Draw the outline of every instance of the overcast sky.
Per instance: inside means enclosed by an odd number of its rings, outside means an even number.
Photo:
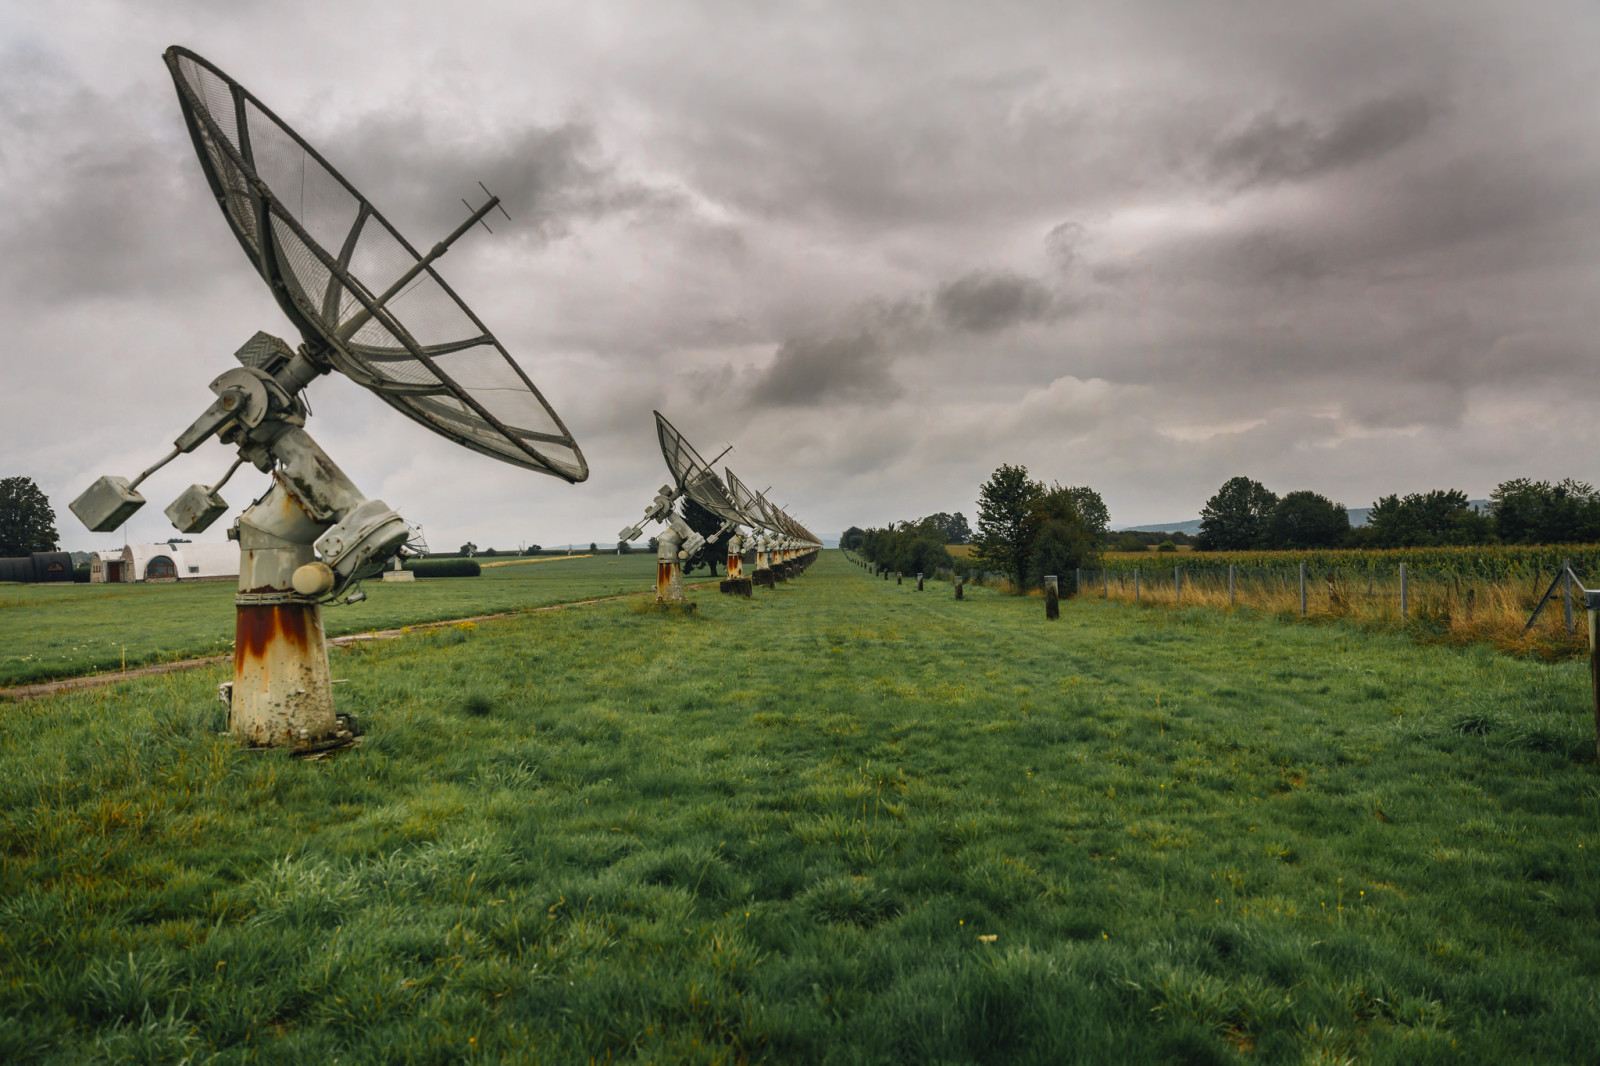
[[[1279,492],[1309,487],[1357,508],[1384,494],[1459,487],[1478,499],[1507,477],[1600,479],[1600,4],[1586,2],[1162,3],[575,4],[0,2],[0,476],[31,475],[52,498],[65,548],[108,548],[122,539],[83,531],[66,505],[100,473],[135,477],[210,402],[206,386],[257,329],[299,340],[248,263],[206,189],[160,52],[187,45],[239,80],[317,147],[417,245],[427,247],[460,221],[480,179],[503,198],[514,222],[463,238],[439,269],[539,385],[581,444],[593,473],[577,486],[489,460],[432,435],[345,379],[316,382],[308,428],[361,488],[423,526],[435,547],[611,541],[667,479],[649,413],[659,407],[707,456],[732,443],[728,464],[820,534],[957,509],[973,519],[978,486],[999,463],[1101,492],[1118,527],[1191,518],[1226,478],[1247,474]],[[191,482],[215,480],[231,458],[214,443],[150,478],[130,539],[171,536],[161,509]],[[266,482],[248,470],[223,492],[238,511]]]

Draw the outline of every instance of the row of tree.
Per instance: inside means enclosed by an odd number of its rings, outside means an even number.
[[[858,553],[880,571],[931,574],[942,569],[952,569],[955,563],[945,546],[959,542],[946,540],[950,530],[948,521],[952,516],[941,513],[920,519],[890,523],[887,527],[862,529],[853,525],[840,536],[840,548]],[[967,525],[962,517],[961,526]]]
[[[1340,547],[1385,548],[1458,545],[1588,543],[1600,541],[1600,493],[1591,485],[1569,479],[1554,483],[1521,478],[1500,483],[1491,494],[1486,508],[1472,506],[1465,492],[1453,489],[1380,497],[1370,509],[1366,526],[1352,527],[1345,507],[1316,492],[1301,489],[1280,497],[1252,478],[1236,477],[1226,482],[1203,508],[1195,550],[1303,549]]]

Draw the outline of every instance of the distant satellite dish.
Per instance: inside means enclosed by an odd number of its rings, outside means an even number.
[[[235,236],[303,338],[299,349],[259,332],[234,354],[240,364],[210,382],[217,400],[176,439],[173,451],[133,481],[103,476],[70,506],[91,531],[113,531],[145,502],[135,487],[171,459],[215,437],[238,449],[239,459],[216,484],[191,486],[166,511],[181,532],[200,532],[228,509],[216,492],[242,461],[273,474],[274,484],[229,530],[241,549],[234,678],[228,695],[231,731],[247,743],[313,750],[352,740],[354,722],[334,713],[320,607],[378,571],[410,542],[415,552],[427,550],[420,533],[380,500],[367,499],[304,430],[308,411],[299,393],[315,378],[336,368],[428,428],[483,454],[574,483],[589,472],[577,445],[549,404],[486,328],[436,274],[431,264],[500,203],[493,195],[423,257],[327,162],[238,83],[189,50],[173,47],[164,54],[203,170]]]
[[[751,490],[735,475],[731,469],[725,468],[729,491],[739,511],[744,517],[746,524],[775,533],[781,532],[781,528],[767,510],[766,501],[757,493]]]
[[[575,441],[549,403],[491,333],[430,266],[459,237],[500,204],[494,196],[423,257],[323,157],[234,80],[193,52],[173,46],[164,55],[177,89],[184,116],[210,186],[239,242],[283,309],[301,333],[313,363],[330,364],[428,428],[486,455],[575,482],[586,479],[588,467]]]

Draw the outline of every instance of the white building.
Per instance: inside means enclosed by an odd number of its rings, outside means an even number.
[[[235,543],[199,543],[176,540],[166,543],[126,545],[120,552],[96,552],[91,563],[91,583],[162,581],[223,580],[237,579],[239,571],[239,549]]]

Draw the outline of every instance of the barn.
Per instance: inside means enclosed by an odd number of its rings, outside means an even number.
[[[197,543],[179,540],[164,543],[127,545],[119,552],[97,552],[91,565],[91,583],[166,581],[225,580],[237,579],[239,571],[239,548],[233,543]]]
[[[71,582],[73,578],[73,566],[71,554],[67,552],[34,552],[30,556],[0,559],[0,582],[21,582],[30,583],[53,582]]]

